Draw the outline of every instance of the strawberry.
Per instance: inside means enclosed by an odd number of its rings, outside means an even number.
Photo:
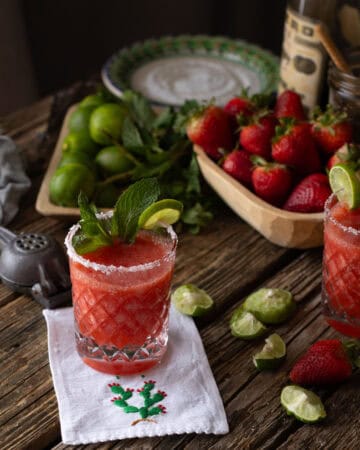
[[[358,167],[360,167],[360,145],[354,144],[345,144],[337,150],[335,154],[330,157],[327,163],[327,169],[330,170],[335,164],[342,163],[354,163]]]
[[[306,177],[296,185],[283,207],[286,210],[295,212],[310,213],[321,212],[323,211],[325,202],[331,193],[331,191],[327,176],[321,173],[316,173]]]
[[[282,118],[280,123],[276,128],[276,134],[272,142],[272,156],[275,161],[293,167],[295,171],[303,175],[320,171],[321,167],[321,163],[319,155],[317,151],[315,143],[311,135],[310,128],[307,123],[299,123],[290,118]]]
[[[292,175],[289,169],[283,165],[275,163],[270,163],[260,157],[254,156],[251,158],[256,166],[252,173],[252,180],[255,193],[261,198],[269,203],[277,206],[282,204],[288,195],[292,185]]]
[[[251,118],[246,125],[242,127],[240,132],[239,141],[242,147],[249,152],[263,157],[269,159],[271,152],[271,141],[275,132],[276,120],[272,115],[267,112],[262,111]]]
[[[278,97],[276,102],[274,111],[276,118],[291,117],[300,121],[305,120],[306,117],[302,103],[301,98],[296,92],[289,90],[285,90]]]
[[[328,339],[326,340],[321,340],[312,345],[307,351],[295,364],[290,373],[290,378],[293,383],[301,385],[326,385],[335,384],[343,381],[350,377],[353,369],[353,364],[357,365],[358,345],[353,340],[343,344],[339,339]]]
[[[226,156],[222,164],[222,167],[224,171],[245,185],[251,188],[252,180],[252,174],[253,164],[250,158],[250,154],[242,150],[234,150]]]
[[[205,152],[211,157],[216,160],[222,156],[222,150],[230,150],[232,146],[233,136],[229,117],[223,110],[223,109],[214,105],[208,105],[208,106],[197,109],[187,122],[186,131],[190,141],[202,147]]]
[[[335,111],[331,105],[327,105],[326,111],[322,112],[319,108],[316,108],[313,113],[311,132],[315,140],[321,149],[327,154],[332,154],[342,146],[352,140],[352,134],[353,132],[351,123],[347,119],[347,114],[343,111]]]
[[[235,117],[241,114],[242,115],[249,116],[253,114],[254,109],[254,105],[252,104],[250,99],[245,97],[235,97],[231,99],[230,99],[224,107],[224,111],[231,116],[235,116]]]

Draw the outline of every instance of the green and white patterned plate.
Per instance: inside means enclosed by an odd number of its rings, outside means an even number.
[[[116,96],[121,96],[124,90],[133,89],[143,94],[156,106],[180,106],[186,99],[207,100],[214,97],[216,104],[223,105],[232,97],[239,94],[244,88],[248,88],[250,94],[261,92],[268,93],[276,91],[278,80],[278,58],[263,49],[245,42],[221,37],[200,36],[189,36],[167,37],[155,40],[151,39],[121,50],[115,54],[107,61],[102,70],[102,79],[107,88]]]

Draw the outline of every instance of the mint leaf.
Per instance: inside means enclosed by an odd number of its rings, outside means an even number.
[[[117,202],[114,211],[111,223],[111,232],[113,236],[118,235],[126,242],[130,243],[134,242],[136,234],[138,230],[138,221],[141,214],[145,209],[157,200],[160,194],[160,189],[159,184],[156,178],[145,178],[132,185],[122,193]]]
[[[141,147],[144,145],[142,138],[139,131],[133,121],[128,117],[127,116],[124,120],[122,131],[122,141],[125,148],[128,149],[136,148]]]
[[[184,171],[184,175],[188,183],[187,186],[186,190],[187,194],[191,194],[193,193],[199,195],[201,191],[200,182],[200,172],[196,157],[193,153],[190,164],[187,170]]]
[[[140,127],[146,129],[144,130],[150,131],[153,125],[156,115],[152,109],[147,99],[140,94],[132,91],[125,91],[122,98],[125,103],[126,103],[131,114],[134,119]]]

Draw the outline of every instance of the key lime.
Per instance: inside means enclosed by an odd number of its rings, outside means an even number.
[[[94,143],[87,132],[79,131],[74,132],[70,132],[65,138],[63,142],[62,147],[63,152],[83,152],[87,154],[92,157],[97,153],[98,149],[97,145]]]
[[[275,333],[270,335],[266,340],[265,338],[265,344],[261,351],[257,353],[253,356],[253,360],[255,367],[259,370],[269,370],[277,368],[281,364],[285,358],[286,354],[286,346],[282,338],[277,334]]]
[[[330,187],[337,197],[339,201],[346,203],[350,209],[354,209],[360,207],[360,179],[357,173],[354,168],[351,164],[347,164],[339,163],[332,167],[329,173],[329,179]]]
[[[140,215],[138,223],[140,228],[145,229],[152,229],[156,227],[159,223],[164,223],[168,225],[173,224],[178,221],[181,215],[183,208],[183,204],[179,201],[172,199],[164,199],[156,202],[144,210],[142,214]]]
[[[93,108],[97,107],[105,103],[106,101],[102,95],[100,94],[93,94],[87,96],[80,102],[79,107],[84,108],[82,107],[87,107],[89,106]]]
[[[122,151],[124,147],[118,146],[110,146],[106,147],[99,151],[95,159],[97,165],[107,174],[117,174],[129,171],[131,169],[134,167],[134,163],[127,158]]]
[[[292,298],[292,294],[288,291],[275,288],[263,288],[248,296],[243,305],[245,310],[254,314],[257,319],[266,324],[278,324],[288,319],[295,309],[295,303]]]
[[[265,333],[267,329],[264,324],[259,321],[253,314],[249,312],[244,310],[242,306],[241,306],[235,310],[231,317],[230,322],[230,327],[232,335],[243,339],[248,340],[254,339],[259,337]]]
[[[91,138],[96,142],[102,145],[110,145],[120,141],[122,133],[122,128],[124,120],[127,114],[127,111],[125,106],[113,103],[106,103],[96,108],[92,113],[90,119],[89,127]]]
[[[206,313],[213,307],[214,303],[211,297],[203,290],[192,284],[187,284],[179,287],[172,293],[171,298],[172,301],[178,311],[184,314],[194,317],[202,316]]]
[[[69,130],[75,132],[85,132],[89,135],[89,125],[90,117],[96,106],[91,106],[78,107],[71,115],[69,119]]]
[[[325,418],[326,416],[326,412],[323,404],[320,398],[313,392],[296,385],[291,385],[284,387],[281,393],[281,403],[289,415],[293,415],[299,420],[305,423],[313,423]]]
[[[96,168],[95,164],[92,158],[86,153],[82,152],[69,151],[63,153],[60,161],[58,165],[58,169],[60,167],[67,166],[65,165],[76,163],[87,166],[88,168],[94,172],[95,172]]]

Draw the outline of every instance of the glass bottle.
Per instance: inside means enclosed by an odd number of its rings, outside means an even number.
[[[280,69],[280,81],[278,89],[279,93],[286,89],[290,89],[295,91],[301,95],[304,106],[309,110],[319,103],[320,98],[324,84],[324,76],[326,71],[327,57],[326,53],[316,33],[316,25],[320,22],[326,25],[329,29],[333,29],[337,0],[289,0],[286,13]]]

